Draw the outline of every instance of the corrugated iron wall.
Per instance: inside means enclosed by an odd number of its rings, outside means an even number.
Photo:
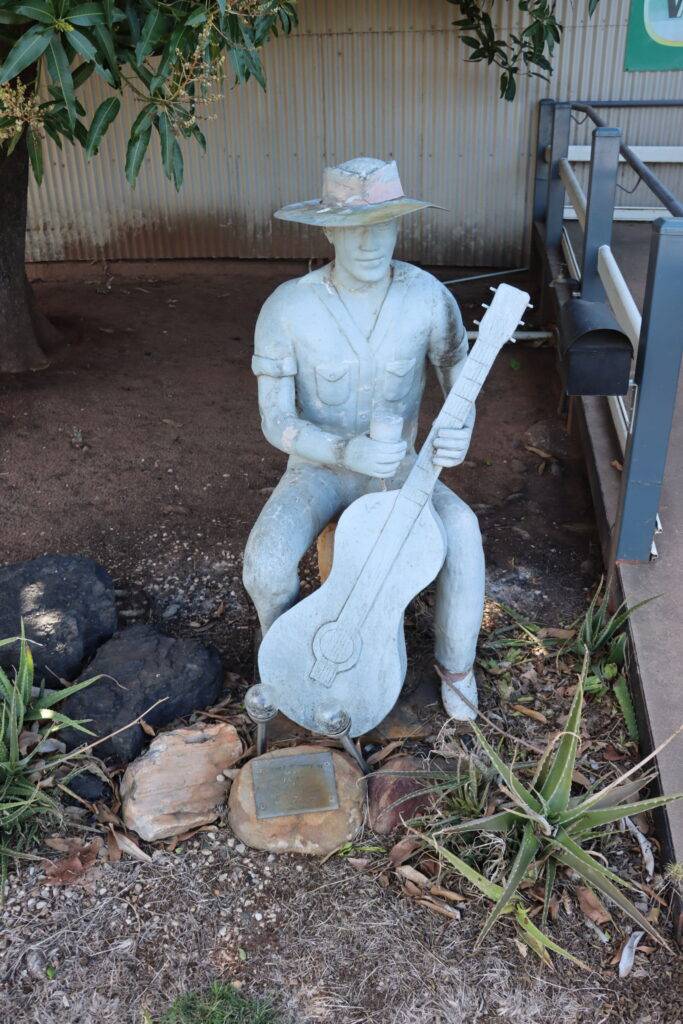
[[[458,11],[442,0],[301,0],[299,29],[291,37],[270,43],[264,56],[270,87],[265,95],[254,82],[231,91],[225,100],[208,111],[215,119],[203,125],[209,142],[207,155],[185,144],[186,180],[179,196],[163,176],[156,140],[133,193],[123,174],[128,128],[138,110],[130,98],[96,159],[87,164],[80,148],[47,146],[45,180],[41,189],[31,186],[28,249],[31,260],[225,257],[302,258],[328,253],[321,232],[272,220],[272,211],[284,203],[318,195],[322,167],[362,153],[398,159],[405,190],[449,208],[404,219],[401,254],[422,263],[462,265],[512,265],[524,259],[528,238],[532,129],[537,102],[545,94],[565,98],[682,98],[683,73],[623,73],[628,3],[605,0],[589,25],[584,2],[561,0],[557,5],[566,30],[552,84],[524,78],[515,104],[499,101],[497,74],[484,66],[465,62],[466,51],[451,24]],[[616,113],[630,141],[642,144],[673,144],[681,140],[681,115],[671,110]],[[90,79],[87,106],[92,111],[105,94],[106,87]],[[502,0],[495,7],[499,23],[510,25],[513,5]],[[667,181],[683,192],[683,169],[665,169]],[[577,128],[573,142],[588,141],[586,129]],[[631,200],[648,206],[648,196]]]

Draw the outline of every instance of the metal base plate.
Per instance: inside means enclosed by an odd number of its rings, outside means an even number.
[[[289,756],[276,756],[252,761],[252,773],[256,814],[257,820],[339,809],[339,804],[333,759],[330,750]]]

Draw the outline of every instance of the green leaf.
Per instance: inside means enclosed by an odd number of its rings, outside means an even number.
[[[107,28],[101,24],[93,24],[92,32],[98,47],[98,51],[103,59],[97,63],[105,65],[110,70],[113,77],[113,85],[119,87],[121,81],[117,57],[111,34]]]
[[[437,853],[485,895],[490,900],[497,901],[503,893],[503,887],[488,880],[483,875],[445,847],[440,846],[432,837],[421,837],[428,838]],[[513,908],[509,907],[503,912],[507,912]]]
[[[156,125],[160,138],[160,146],[163,166],[166,177],[171,181],[173,176],[173,149],[174,135],[168,117],[165,112],[161,112],[156,121]]]
[[[566,725],[555,755],[541,788],[541,794],[550,814],[565,811],[568,806],[579,738],[583,699],[583,682],[586,673],[587,663],[586,658],[572,703]]]
[[[479,947],[482,942],[503,913],[510,907],[511,902],[517,894],[517,890],[535,856],[541,842],[534,833],[530,821],[525,827],[520,845],[516,856],[509,870],[506,885],[494,908],[488,917],[475,943],[475,948]]]
[[[542,915],[542,927],[545,928],[547,920],[557,869],[556,861],[550,858],[546,864],[545,874],[544,895],[544,901]]]
[[[679,799],[683,798],[683,793],[656,797],[618,806],[595,810],[588,810],[585,815],[574,820],[566,830],[573,835],[584,832],[618,821],[625,817],[631,817],[641,813],[645,813]]]
[[[68,41],[75,51],[79,53],[88,63],[98,63],[98,52],[96,47],[85,34],[74,28],[68,35]]]
[[[42,184],[43,176],[43,166],[42,143],[39,136],[30,128],[27,132],[27,145],[30,162],[33,174],[38,185]]]
[[[172,158],[172,169],[173,181],[177,192],[180,191],[183,182],[184,168],[184,163],[181,149],[178,140],[174,138]]]
[[[639,738],[639,733],[635,711],[625,676],[620,675],[613,687],[614,693],[622,713],[625,723],[628,735],[630,739],[637,742]]]
[[[80,88],[90,77],[95,69],[95,63],[82,63],[72,74],[72,79],[76,90]]]
[[[13,10],[18,14],[23,15],[34,21],[41,22],[45,24],[53,24],[56,18],[53,5],[45,0],[29,0],[18,5]]]
[[[49,43],[46,53],[48,71],[53,82],[60,92],[65,104],[69,122],[73,130],[76,118],[76,107],[74,86],[70,68],[70,63],[59,37],[54,37]]]
[[[576,871],[595,888],[618,905],[622,911],[626,914],[658,942],[668,949],[671,949],[663,938],[647,919],[613,883],[594,861],[590,866],[558,843],[556,856],[557,862]]]
[[[478,831],[494,833],[506,833],[514,824],[519,822],[519,816],[510,811],[504,811],[498,813],[475,819],[465,821],[454,827],[451,831],[457,834],[464,834],[471,831]]]
[[[34,25],[18,39],[7,56],[0,70],[0,85],[7,83],[36,61],[45,51],[54,37],[54,33],[38,25]]]
[[[108,128],[118,115],[121,103],[118,97],[109,97],[99,105],[94,115],[89,129],[85,147],[86,157],[90,159],[98,153],[100,143]]]
[[[90,2],[75,6],[67,13],[67,19],[72,25],[85,26],[106,25],[106,17],[104,9],[101,3]]]
[[[548,937],[533,923],[524,907],[520,904],[516,909],[516,917],[519,925],[530,940],[531,948],[538,953],[540,948],[551,951],[571,961],[584,970],[590,970],[589,965],[575,956]]]
[[[541,803],[522,784],[514,775],[510,767],[506,765],[496,751],[488,742],[477,725],[473,723],[473,728],[478,741],[483,748],[497,772],[504,780],[508,788],[517,798],[521,804],[537,815],[541,813],[543,809]]]
[[[136,135],[131,134],[127,149],[125,169],[126,177],[130,185],[134,188],[151,136],[151,124]]]
[[[135,48],[135,55],[138,63],[142,64],[146,56],[151,53],[155,46],[163,36],[170,24],[169,20],[162,12],[159,8],[153,8],[148,14],[146,18],[141,31],[140,38]]]

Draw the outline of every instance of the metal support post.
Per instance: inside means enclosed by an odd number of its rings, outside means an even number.
[[[601,245],[609,245],[611,241],[621,135],[620,129],[613,127],[598,127],[593,132],[585,227],[583,239],[583,253],[581,269],[581,299],[605,302],[606,294],[598,273],[598,251]]]
[[[536,142],[534,193],[533,194],[533,221],[545,222],[548,188],[548,173],[549,167],[546,157],[546,149],[551,146],[552,138],[553,114],[555,101],[543,98],[538,105],[538,120]]]
[[[571,103],[559,102],[554,104],[553,113],[550,163],[548,171],[548,182],[546,206],[546,223],[545,244],[548,249],[555,249],[560,246],[563,226],[565,189],[560,176],[560,161],[568,155],[571,119]]]
[[[619,509],[614,531],[614,561],[647,561],[650,557],[678,388],[678,380],[683,348],[683,288],[681,282],[681,268],[683,264],[683,218],[654,222],[644,303],[644,312],[635,375],[638,390],[632,430],[628,440],[622,479]]]

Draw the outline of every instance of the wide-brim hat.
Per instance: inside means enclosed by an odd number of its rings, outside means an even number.
[[[356,158],[335,167],[324,168],[322,198],[287,205],[274,213],[275,218],[322,227],[352,227],[383,222],[431,207],[436,207],[432,202],[408,197],[404,194],[395,160],[388,162],[371,158]]]

